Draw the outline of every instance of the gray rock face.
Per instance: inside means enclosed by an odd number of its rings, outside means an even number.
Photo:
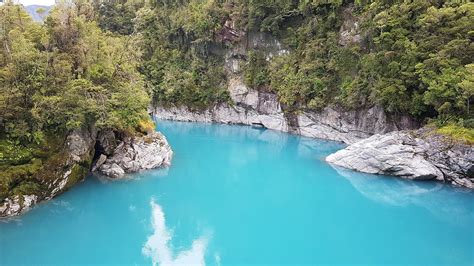
[[[51,158],[44,162],[42,167],[33,177],[42,189],[35,194],[15,195],[4,199],[0,204],[0,217],[9,217],[19,215],[28,210],[41,201],[48,200],[60,194],[84,179],[91,168],[96,142],[101,149],[101,153],[98,157],[92,169],[114,178],[118,178],[127,173],[169,165],[172,157],[172,151],[164,136],[157,132],[138,138],[127,138],[123,140],[118,139],[113,132],[104,131],[98,135],[94,127],[75,130],[69,134],[60,150]]]
[[[145,136],[132,138],[127,137],[122,140],[108,156],[101,154],[95,164],[93,168],[94,171],[112,178],[121,178],[127,173],[131,173],[170,165],[173,153],[165,137],[160,132],[153,132]],[[103,149],[107,150],[108,146]]]
[[[296,123],[290,128],[290,123],[285,115],[275,94],[258,92],[247,88],[245,94],[241,94],[242,89],[240,84],[238,90],[240,94],[234,94],[233,87],[229,87],[235,105],[221,104],[201,112],[194,112],[186,107],[156,107],[153,113],[158,119],[197,122],[207,122],[250,125],[261,125],[265,128],[298,134],[309,137],[339,141],[351,144],[377,133],[384,133],[398,130],[415,128],[417,124],[408,118],[399,118],[397,123],[390,120],[381,107],[375,107],[365,110],[345,112],[329,107],[320,112],[304,112],[296,116]],[[252,96],[249,102],[249,93],[259,95],[256,101]]]
[[[113,130],[106,130],[99,132],[99,133],[97,137],[97,144],[103,149],[101,152],[106,155],[111,155],[117,146],[118,145],[117,140],[115,136],[115,134]]]
[[[381,107],[374,107],[366,110],[352,111],[346,111],[335,108],[328,107],[320,112],[311,112],[307,111],[297,114],[290,115],[285,113],[276,94],[257,90],[246,86],[243,81],[243,76],[241,72],[242,65],[246,64],[245,60],[248,49],[254,49],[263,52],[268,61],[274,56],[287,54],[290,52],[275,38],[268,34],[249,32],[242,40],[224,53],[225,63],[225,70],[228,82],[227,88],[233,103],[221,103],[202,111],[193,111],[184,106],[160,106],[153,108],[152,112],[159,119],[183,121],[223,123],[264,126],[265,128],[298,134],[305,136],[339,141],[351,144],[377,133],[384,133],[396,130],[417,128],[418,124],[408,117],[389,117]],[[348,10],[347,24],[354,25],[355,18],[348,16],[352,13]]]
[[[434,134],[428,129],[424,128],[417,131],[408,131],[394,132],[383,135],[375,135],[353,144],[346,148],[328,156],[326,159],[329,163],[362,172],[377,174],[382,174],[398,176],[404,178],[418,180],[428,180],[433,179],[450,183],[470,188],[474,188],[474,177],[469,174],[469,170],[472,166],[474,162],[474,151],[472,147],[468,145],[459,143],[454,143],[441,136]]]
[[[391,116],[378,106],[366,109],[349,111],[334,107],[326,107],[321,112],[305,111],[294,114],[285,113],[276,94],[250,89],[244,84],[241,69],[245,63],[246,49],[256,49],[264,52],[268,61],[274,56],[289,53],[278,41],[263,35],[249,34],[245,45],[238,45],[225,54],[225,65],[228,82],[227,87],[233,103],[221,103],[199,112],[193,111],[184,106],[157,107],[152,111],[157,118],[169,120],[256,125],[271,129],[298,134],[309,137],[340,141],[351,145],[346,149],[327,157],[328,162],[367,173],[393,175],[411,179],[431,179],[445,181],[472,188],[472,177],[474,170],[472,163],[472,149],[462,146],[449,146],[445,140],[416,138],[405,132],[398,131],[419,128],[420,124],[407,116]],[[354,7],[350,6],[344,12],[344,20],[339,32],[339,46],[360,45],[362,40],[360,33],[358,18],[353,16]]]
[[[234,78],[230,80],[228,88],[231,96],[235,102],[233,105],[225,103],[221,104],[200,112],[194,112],[186,107],[167,107],[169,108],[159,107],[155,108],[154,113],[157,118],[169,120],[203,122],[211,122],[231,124],[257,125],[276,130],[283,131],[288,131],[288,126],[280,104],[275,94],[261,92],[247,87],[240,78]]]
[[[376,106],[369,109],[354,111],[344,111],[329,107],[327,107],[319,113],[304,112],[298,116],[298,126],[299,134],[305,136],[333,140],[351,144],[377,133],[384,133],[404,129],[408,129],[416,127],[416,123],[407,117],[399,117],[396,123],[388,117],[381,107]]]
[[[16,195],[11,199],[7,198],[0,206],[0,217],[16,216],[29,210],[32,206],[36,204],[38,199],[38,196],[34,195]]]

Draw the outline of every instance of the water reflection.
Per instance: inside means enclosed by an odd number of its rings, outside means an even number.
[[[159,205],[152,199],[150,204],[152,208],[152,226],[154,231],[152,235],[148,237],[148,239],[142,249],[143,254],[151,258],[154,265],[168,266],[177,265],[205,265],[205,255],[207,248],[209,239],[205,236],[202,236],[192,242],[191,247],[187,250],[180,251],[175,254],[172,249],[171,241],[173,236],[166,227],[164,213],[160,205]]]
[[[424,208],[430,212],[436,217],[441,220],[455,224],[466,224],[474,219],[472,210],[473,206],[466,206],[465,202],[462,196],[469,196],[468,194],[473,192],[463,188],[453,188],[448,185],[436,182],[411,181],[393,177],[387,177],[361,173],[333,166],[336,171],[350,182],[354,188],[364,196],[369,199],[379,203],[402,207],[410,205],[415,205]]]

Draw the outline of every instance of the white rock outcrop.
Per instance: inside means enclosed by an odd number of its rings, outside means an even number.
[[[2,204],[0,206],[0,212],[1,216],[15,216],[25,212],[29,210],[32,206],[36,204],[38,200],[38,196],[33,194],[31,195],[17,195],[11,198],[6,198]]]
[[[141,171],[170,165],[173,154],[172,150],[165,137],[160,132],[153,132],[141,137],[128,137],[118,142],[119,144],[110,151],[110,155],[101,154],[96,161],[93,169],[94,171],[112,178],[121,178],[127,173],[132,173]],[[106,150],[110,150],[110,147],[102,147]]]
[[[332,164],[366,173],[392,175],[415,180],[426,180],[435,179],[470,188],[474,188],[474,178],[472,175],[472,169],[474,161],[474,153],[472,146],[453,142],[431,133],[426,129],[422,129],[417,131],[406,131],[394,132],[382,135],[377,134],[351,145],[346,148],[328,156],[325,160]]]
[[[233,77],[229,82],[228,91],[235,104],[221,103],[203,111],[194,111],[184,106],[158,107],[153,110],[154,115],[159,119],[196,122],[211,122],[231,124],[256,125],[275,130],[284,131],[288,131],[288,125],[281,106],[276,95],[271,93],[260,92],[256,90],[247,87],[239,77]]]
[[[374,134],[379,133],[384,133],[414,127],[414,124],[407,118],[401,118],[397,123],[390,121],[381,107],[375,107],[365,110],[342,112],[330,107],[326,108],[320,112],[303,112],[295,117],[291,126],[290,121],[283,111],[276,96],[270,93],[260,93],[257,108],[237,102],[233,105],[225,104],[220,104],[203,111],[195,111],[183,106],[157,107],[153,110],[154,116],[159,119],[180,121],[254,125],[262,126],[266,128],[280,131],[293,133],[308,137],[332,140],[351,144],[369,137]],[[240,96],[244,99],[247,97]]]

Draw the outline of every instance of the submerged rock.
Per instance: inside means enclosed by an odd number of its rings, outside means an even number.
[[[165,137],[160,132],[153,132],[141,137],[125,137],[121,140],[116,141],[119,143],[108,156],[101,154],[95,163],[93,169],[94,171],[112,178],[121,178],[127,173],[131,173],[170,165],[173,153]],[[102,150],[107,150],[107,146]]]
[[[415,131],[406,131],[394,132],[382,135],[377,134],[353,144],[346,148],[328,156],[325,160],[335,165],[367,173],[391,175],[409,179],[420,180],[428,180],[433,179],[450,183],[456,185],[470,188],[474,188],[474,177],[469,172],[473,165],[474,159],[474,151],[472,146],[452,141],[442,136],[436,134],[429,129],[425,128]]]

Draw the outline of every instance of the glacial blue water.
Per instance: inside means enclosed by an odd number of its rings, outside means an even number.
[[[337,143],[305,138],[277,132],[240,126],[171,122],[160,121],[158,127],[167,137],[175,152],[172,166],[168,169],[149,171],[134,175],[125,180],[111,181],[90,176],[82,183],[51,201],[41,204],[23,216],[0,223],[0,265],[58,264],[161,265],[274,265],[323,264],[474,265],[474,193],[435,182],[414,182],[388,177],[363,174],[341,169],[335,169],[323,161],[325,156],[344,147]]]

